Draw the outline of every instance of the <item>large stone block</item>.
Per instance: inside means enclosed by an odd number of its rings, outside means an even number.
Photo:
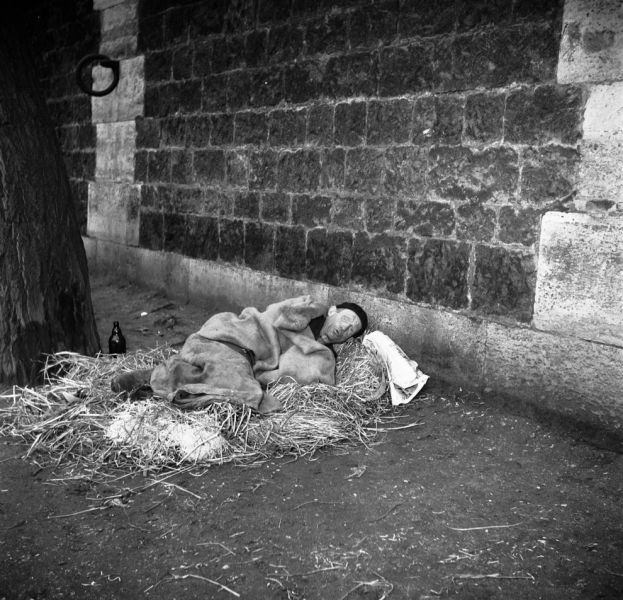
[[[348,150],[346,154],[345,175],[345,185],[348,190],[376,195],[382,192],[383,180],[385,168],[385,159],[383,151],[372,148],[356,149]]]
[[[448,203],[422,201],[406,199],[407,200],[398,199],[395,226],[397,231],[403,231],[421,236],[433,237],[450,237],[454,232],[456,219],[453,206]]]
[[[219,225],[219,258],[227,262],[234,263],[242,263],[244,258],[244,222],[238,219],[234,220],[226,219],[221,219]]]
[[[534,324],[537,328],[607,344],[623,346],[623,269],[623,217],[611,215],[599,217],[586,214],[550,212],[543,216],[539,249],[538,274],[535,303]]]
[[[238,218],[259,219],[260,202],[259,193],[243,191],[235,194],[234,197],[233,216]]]
[[[312,229],[308,233],[306,256],[306,274],[309,279],[326,283],[332,285],[346,285],[350,280],[352,261],[352,232],[328,232],[324,229]]]
[[[364,215],[363,210],[364,202],[361,198],[345,197],[338,197],[333,200],[332,216],[331,223],[340,228],[345,228],[353,230],[360,230],[364,228]]]
[[[348,98],[360,96],[371,96],[376,94],[377,88],[377,58],[375,53],[364,52],[351,54],[333,56],[328,60],[323,77],[321,90],[324,95],[335,98]]]
[[[279,157],[277,153],[271,150],[255,152],[249,153],[249,186],[253,189],[274,189],[277,182],[277,168]]]
[[[204,183],[217,183],[225,181],[225,153],[221,150],[198,150],[194,152],[193,168],[194,170],[194,181]]]
[[[333,105],[325,104],[315,104],[310,107],[308,112],[307,133],[307,143],[323,146],[327,146],[333,144],[334,124],[334,109]]]
[[[412,119],[413,105],[411,101],[406,99],[387,101],[371,101],[368,106],[367,143],[373,145],[384,145],[394,143],[405,143],[411,140]]]
[[[496,214],[494,209],[477,201],[459,204],[456,210],[456,235],[458,239],[469,241],[482,242],[486,242],[492,240],[494,235],[496,223]]]
[[[501,141],[503,133],[503,121],[506,98],[506,94],[497,92],[492,93],[484,92],[469,95],[466,100],[465,115],[465,131],[464,133],[466,140],[482,143],[488,143]]]
[[[385,48],[381,51],[379,67],[379,96],[396,96],[421,91],[427,91],[432,89],[435,76],[433,67],[434,63],[433,57],[435,48],[433,42],[415,42],[406,47],[393,47]]]
[[[470,246],[466,243],[433,239],[421,240],[411,238],[408,249],[408,275],[406,295],[413,301],[444,306],[455,309],[468,308],[468,278]]]
[[[269,144],[272,146],[285,146],[289,147],[302,146],[305,142],[306,133],[307,109],[299,109],[297,110],[275,110],[270,113],[268,118],[269,134]]]
[[[353,248],[353,261],[351,279],[353,283],[360,284],[369,289],[398,294],[403,293],[405,288],[406,262],[406,242],[404,238],[383,234],[371,236],[363,232],[355,233]]]
[[[527,246],[532,246],[538,238],[539,229],[540,223],[541,211],[530,207],[526,208],[509,206],[502,206],[499,211],[498,224],[498,239],[504,243],[517,243]]]
[[[342,103],[337,104],[335,108],[335,144],[343,146],[357,146],[365,143],[366,133],[366,102],[354,101],[356,102]]]
[[[277,273],[286,277],[302,279],[305,277],[306,243],[305,230],[303,227],[289,227],[281,226],[276,228],[275,239],[275,266]]]
[[[390,197],[383,197],[379,198],[367,198],[364,205],[365,219],[365,227],[367,231],[374,233],[385,232],[394,228],[396,212],[396,200]]]
[[[620,201],[623,197],[623,155],[623,141],[606,143],[592,142],[582,143],[580,148],[581,158],[579,165],[579,173],[577,185],[580,198],[588,200],[604,200]]]
[[[150,212],[142,212],[140,221],[139,236],[139,247],[159,251],[163,250],[163,240],[164,218],[162,213]]]
[[[330,14],[326,15],[324,14],[308,22],[305,31],[306,53],[311,55],[314,54],[329,54],[338,52],[342,52],[346,49],[348,25],[347,15],[339,13]]]
[[[294,61],[301,55],[303,48],[303,29],[288,24],[284,25],[271,26],[268,33],[267,52],[267,60],[271,63],[278,63]]]
[[[285,152],[280,156],[278,166],[278,175],[277,179],[279,188],[283,190],[288,190],[296,192],[314,191],[318,188],[320,176],[320,156],[318,152],[314,150],[301,150],[293,152]]]
[[[332,203],[330,197],[319,195],[312,196],[303,194],[301,195],[294,195],[292,199],[292,220],[294,224],[300,224],[309,227],[326,226],[330,223]]]
[[[214,217],[191,215],[187,215],[187,222],[188,229],[184,244],[184,254],[190,257],[214,261],[218,259],[219,241],[219,236],[218,219]]]
[[[134,175],[134,155],[136,147],[136,128],[134,120],[117,123],[101,123],[97,125],[96,163],[95,178],[103,180],[120,181],[133,181]]]
[[[107,95],[102,97],[92,97],[92,123],[98,123],[128,121],[143,115],[145,84],[143,55],[120,61],[120,74],[119,83],[115,89]],[[103,89],[108,86],[111,75],[111,70],[96,66],[93,70],[94,89]]]
[[[557,78],[560,83],[601,82],[620,79],[623,53],[623,13],[620,0],[566,0],[563,19],[562,38],[560,44]]]
[[[385,176],[385,189],[387,193],[396,196],[420,199],[425,198],[427,190],[426,177],[428,169],[428,153],[427,149],[415,147],[395,147],[388,148],[385,154],[386,171]]]
[[[556,203],[569,199],[576,188],[578,176],[578,163],[580,163],[580,155],[577,149],[563,146],[550,145],[526,149],[523,154],[520,187],[522,199],[541,206],[551,206]]]
[[[251,221],[245,223],[244,261],[247,266],[253,269],[270,272],[274,270],[275,257],[274,248],[275,231],[273,225]]]
[[[384,44],[391,43],[397,34],[398,10],[398,3],[394,0],[384,0],[373,4],[361,6],[349,15],[349,42],[351,48],[364,48],[378,46],[380,42]]]
[[[426,37],[451,33],[454,28],[456,11],[455,10],[455,0],[438,0],[437,2],[431,3],[421,3],[401,2],[398,23],[398,31],[401,38],[418,37]]]
[[[262,194],[261,201],[261,221],[273,221],[282,224],[289,224],[290,218],[290,212],[291,200],[289,195],[281,192],[268,192]]]
[[[139,241],[139,220],[140,186],[125,183],[107,182],[89,182],[88,199],[88,216],[87,231],[88,235],[101,239],[129,245],[136,245]]]
[[[237,145],[259,145],[266,144],[268,139],[268,126],[266,113],[254,112],[244,111],[246,112],[239,112],[235,115],[234,130],[234,143]]]
[[[339,148],[321,151],[321,161],[320,188],[336,189],[338,190],[343,189],[345,176],[345,161],[346,153],[344,149]]]
[[[595,85],[590,88],[584,112],[583,137],[583,142],[599,142],[604,143],[623,142],[623,82],[613,82],[606,85]],[[623,18],[622,16],[621,29],[621,36],[623,39]],[[623,68],[623,42],[621,48],[622,64]]]

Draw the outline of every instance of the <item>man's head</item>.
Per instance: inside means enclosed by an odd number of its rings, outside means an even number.
[[[367,329],[368,323],[367,313],[358,305],[354,303],[346,302],[330,307],[325,321],[321,329],[318,340],[325,344],[342,343],[351,337],[358,337]]]

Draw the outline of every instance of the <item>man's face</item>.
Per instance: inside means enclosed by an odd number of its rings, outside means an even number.
[[[333,305],[329,310],[324,324],[317,339],[324,344],[343,343],[361,329],[362,324],[357,314],[349,309],[338,309]]]

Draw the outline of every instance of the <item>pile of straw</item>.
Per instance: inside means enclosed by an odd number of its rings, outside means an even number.
[[[302,386],[291,380],[281,380],[269,386],[270,392],[283,403],[283,410],[266,416],[259,415],[247,407],[216,402],[201,410],[183,411],[158,398],[129,399],[126,394],[114,394],[110,388],[110,380],[118,372],[150,368],[163,361],[175,351],[165,346],[149,351],[138,351],[117,357],[106,355],[90,357],[63,351],[50,356],[44,369],[44,384],[37,387],[15,387],[11,392],[0,397],[0,434],[15,436],[29,444],[28,457],[36,454],[39,461],[86,468],[94,472],[113,466],[132,471],[150,471],[180,466],[219,464],[230,461],[247,462],[282,454],[309,455],[320,448],[337,444],[368,444],[375,432],[368,426],[390,408],[384,372],[380,362],[367,348],[357,341],[349,341],[338,348],[336,386],[318,384]]]

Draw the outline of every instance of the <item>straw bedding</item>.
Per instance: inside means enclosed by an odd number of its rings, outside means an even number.
[[[157,471],[164,468],[217,464],[231,461],[245,463],[281,454],[308,455],[323,447],[339,444],[368,444],[374,436],[373,424],[390,407],[384,370],[376,356],[358,341],[351,340],[339,347],[335,386],[320,384],[302,386],[287,378],[271,384],[269,391],[283,403],[283,410],[262,417],[247,407],[215,402],[202,410],[183,411],[160,399],[149,396],[138,400],[111,391],[110,383],[112,376],[120,371],[151,368],[175,352],[171,348],[163,347],[148,351],[138,351],[117,357],[106,355],[90,357],[68,352],[62,352],[49,356],[44,371],[44,385],[14,389],[0,398],[0,434],[16,436],[29,444],[28,456],[37,455],[37,461],[87,469],[94,473],[113,466],[132,471]]]

